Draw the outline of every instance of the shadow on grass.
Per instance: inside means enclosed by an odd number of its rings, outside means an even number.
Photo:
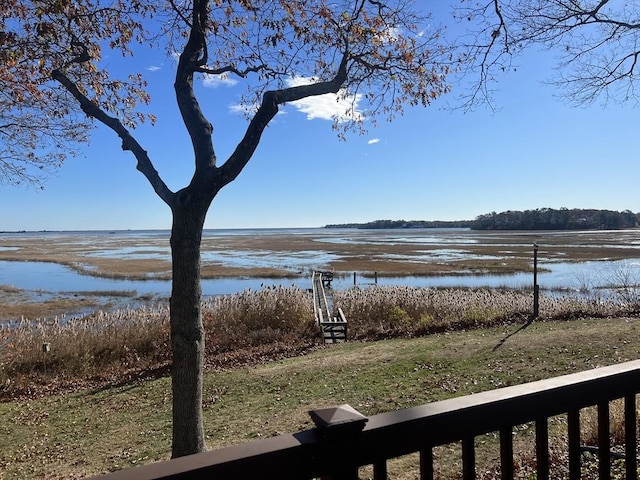
[[[135,389],[139,385],[141,381],[146,381],[155,380],[170,375],[171,371],[171,362],[162,362],[161,364],[149,367],[139,370],[126,373],[116,378],[102,380],[98,385],[94,385],[89,389],[85,391],[85,395],[92,395],[109,390],[113,388],[121,388],[126,387],[124,391]]]
[[[524,330],[533,323],[533,322],[537,317],[533,315],[531,315],[525,323],[516,330],[508,335],[497,343],[494,347],[492,351],[497,351],[500,347],[506,343],[508,339],[520,332]]]

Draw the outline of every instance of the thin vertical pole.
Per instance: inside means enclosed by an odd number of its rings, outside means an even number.
[[[533,317],[537,319],[539,312],[539,287],[537,281],[537,264],[538,248],[538,244],[534,242],[533,249],[534,254],[533,289],[534,293],[533,308]]]

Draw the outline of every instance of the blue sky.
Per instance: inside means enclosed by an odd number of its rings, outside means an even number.
[[[640,110],[615,104],[574,107],[558,97],[558,90],[544,83],[552,74],[553,52],[531,52],[517,60],[518,68],[499,79],[495,96],[496,112],[484,107],[468,113],[445,108],[465,86],[454,84],[454,93],[427,108],[411,108],[391,123],[382,121],[365,135],[350,134],[346,142],[340,141],[323,115],[328,104],[288,105],[267,128],[257,152],[237,180],[221,191],[209,211],[205,228],[319,227],[329,223],[364,222],[380,219],[460,220],[495,211],[543,208],[590,208],[640,211]],[[105,127],[98,125],[82,157],[68,160],[56,175],[49,178],[44,189],[0,186],[0,230],[170,229],[171,211],[155,194],[144,177],[136,170],[133,155],[120,149],[120,140]],[[156,127],[143,125],[134,132],[170,188],[176,190],[188,184],[193,164],[189,139],[177,113],[172,87],[175,64],[156,52],[136,57],[148,78],[152,99],[151,110],[159,117]],[[214,142],[220,163],[228,156],[244,133],[246,121],[234,108],[244,87],[240,84],[198,85],[200,100],[214,127]]]

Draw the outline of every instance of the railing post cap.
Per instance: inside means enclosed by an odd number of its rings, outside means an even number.
[[[323,436],[347,435],[359,432],[363,429],[369,418],[363,415],[348,404],[344,404],[339,406],[309,411],[309,415]]]

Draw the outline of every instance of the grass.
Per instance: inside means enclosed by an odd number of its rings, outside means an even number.
[[[330,348],[322,347],[312,321],[310,294],[297,288],[272,287],[203,301],[207,345],[204,408],[207,439],[210,449],[311,427],[307,410],[346,403],[369,415],[632,359],[640,357],[640,335],[637,305],[603,301],[593,298],[541,298],[541,318],[523,330],[531,305],[529,292],[494,289],[425,289],[405,287],[356,288],[334,294],[335,307],[341,306],[350,320],[350,343]],[[167,458],[170,447],[170,383],[166,377],[169,363],[167,306],[159,304],[133,309],[104,312],[69,322],[22,322],[0,330],[0,401],[0,473],[0,478],[76,478]],[[455,446],[446,446],[436,452],[442,463],[452,469],[458,460]],[[411,479],[411,462],[402,458],[393,466]],[[493,453],[496,439],[481,439]],[[52,346],[47,354],[41,348],[45,342]],[[524,426],[519,438],[528,439]]]
[[[519,327],[512,325],[435,334],[419,338],[349,343],[318,350],[305,356],[275,361],[257,365],[211,371],[205,376],[204,399],[205,430],[209,449],[312,427],[307,410],[348,403],[367,415],[615,363],[640,358],[640,319],[584,319],[571,321],[540,321],[510,336]],[[0,404],[0,470],[3,480],[18,478],[76,478],[166,459],[170,450],[171,415],[170,382],[167,378],[129,382],[120,386],[39,397],[27,397]],[[455,467],[456,446],[447,446],[437,451],[442,478],[449,478],[450,468]],[[411,462],[403,458],[392,465],[400,477],[411,478]],[[496,441],[489,436],[479,439],[480,448],[492,449]],[[527,428],[515,434],[527,440]]]

